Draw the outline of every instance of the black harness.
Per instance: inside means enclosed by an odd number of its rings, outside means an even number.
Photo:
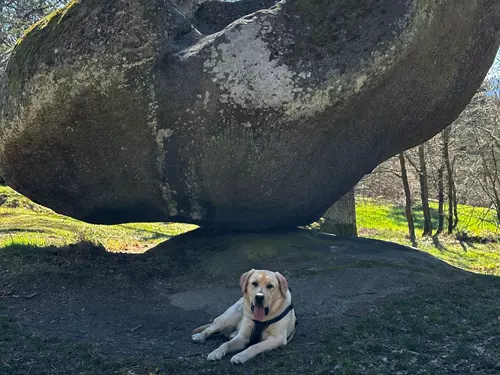
[[[281,314],[273,319],[263,322],[252,319],[254,323],[254,326],[250,340],[249,346],[256,344],[261,341],[263,332],[271,325],[279,321],[285,317],[293,308],[293,303],[291,303]],[[291,334],[288,336],[287,341],[294,333],[298,324],[297,318],[295,322],[295,327]]]

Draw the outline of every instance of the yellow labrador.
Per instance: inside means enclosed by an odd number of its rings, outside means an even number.
[[[256,270],[252,269],[240,276],[240,285],[243,296],[210,324],[198,328],[193,331],[192,338],[194,342],[202,342],[212,334],[221,333],[230,339],[208,355],[208,360],[219,360],[227,354],[242,351],[231,358],[232,364],[241,364],[261,353],[285,345],[293,338],[297,324],[298,324],[287,280],[280,273],[263,270]]]

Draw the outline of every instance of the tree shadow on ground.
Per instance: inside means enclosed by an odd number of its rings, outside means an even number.
[[[477,247],[473,242],[462,240],[460,240],[459,243],[463,250],[466,252],[468,251],[468,248],[477,249]]]
[[[390,206],[389,218],[399,226],[407,226],[407,221],[404,207],[395,205]],[[424,218],[422,210],[422,206],[413,206],[413,214],[415,229],[419,229],[423,228],[424,224]],[[435,230],[438,225],[438,210],[430,207],[432,225]]]
[[[439,235],[433,235],[432,238],[433,243],[436,248],[441,251],[449,251],[441,242],[438,236]]]
[[[4,229],[0,229],[0,234],[4,233],[8,234],[13,233],[20,233],[24,232],[31,233],[47,233],[49,232],[48,230],[44,229],[30,229],[10,228],[6,228]],[[50,232],[54,232],[52,231],[50,231]]]

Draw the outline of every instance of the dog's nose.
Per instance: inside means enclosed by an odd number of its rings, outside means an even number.
[[[264,299],[264,294],[259,293],[255,295],[255,299],[256,303],[263,303]]]

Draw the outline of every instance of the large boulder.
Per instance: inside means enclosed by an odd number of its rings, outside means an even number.
[[[500,42],[500,2],[496,0],[381,0],[371,1],[331,0],[245,1],[229,3],[194,0],[73,0],[64,8],[33,26],[13,49],[7,64],[0,64],[0,173],[8,184],[34,200],[61,213],[94,223],[115,223],[131,221],[175,221],[195,223],[203,226],[253,230],[300,225],[314,221],[368,172],[388,157],[430,138],[454,120],[477,89],[492,62]]]

